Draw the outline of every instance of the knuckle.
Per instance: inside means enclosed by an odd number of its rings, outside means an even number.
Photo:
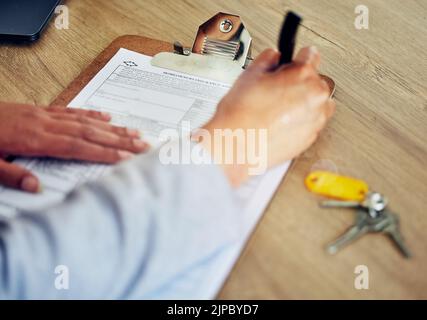
[[[329,91],[328,86],[319,78],[317,79],[312,79],[309,83],[309,85],[315,94],[320,96],[325,99],[329,97]]]
[[[323,83],[321,82],[323,81],[317,81],[316,89],[319,94],[323,96],[328,96],[328,91],[327,87],[325,87]]]
[[[323,80],[321,80],[319,81],[320,85],[320,90],[323,92],[328,94],[329,96],[329,87],[325,81]]]
[[[326,112],[322,112],[319,117],[319,122],[321,127],[324,127],[326,125],[328,118]]]
[[[132,139],[128,138],[121,138],[123,139],[119,139],[119,147],[127,149],[134,149],[135,147],[134,143],[133,143]]]
[[[81,129],[81,137],[87,140],[88,140],[92,139],[95,135],[96,134],[96,130],[93,128],[89,126],[82,126]]]
[[[72,108],[66,107],[68,108],[63,108],[62,112],[65,112],[63,113],[69,114],[69,115],[77,118],[81,113],[81,109],[73,108]]]
[[[121,127],[117,127],[111,126],[111,130],[115,133],[121,136],[128,136],[128,132],[126,128]]]
[[[315,70],[313,65],[311,63],[305,62],[303,63],[302,63],[297,66],[297,71],[300,75],[302,77],[309,77],[315,74]]]
[[[87,115],[91,117],[98,118],[100,117],[101,113],[97,111],[92,110],[88,110],[90,111],[87,111]]]
[[[79,114],[77,115],[76,116],[76,121],[81,123],[83,124],[87,124],[88,122],[88,121],[87,117],[84,116],[80,114]]]

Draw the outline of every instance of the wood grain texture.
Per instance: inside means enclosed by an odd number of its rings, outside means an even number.
[[[253,37],[255,54],[267,47],[275,46],[284,11],[291,8],[305,17],[298,41],[299,46],[317,45],[323,56],[322,72],[331,76],[337,83],[337,114],[318,142],[294,163],[219,296],[220,299],[251,298],[317,299],[321,298],[396,299],[427,298],[427,169],[427,61],[425,53],[427,49],[427,3],[422,0],[363,0],[370,10],[370,29],[358,31],[354,28],[355,7],[361,3],[357,0],[336,1],[320,0],[224,0],[208,1],[196,0],[158,1],[116,0],[68,0],[71,17],[69,30],[56,30],[52,22],[39,43],[24,46],[0,45],[0,100],[47,105],[72,82],[111,41],[122,35],[135,34],[171,42],[175,40],[191,45],[198,26],[219,11],[240,14]],[[352,211],[319,210],[316,197],[305,191],[303,180],[313,167],[335,167],[340,173],[365,179],[373,189],[386,194],[391,199],[391,208],[401,215],[403,233],[414,256],[413,260],[405,261],[386,237],[381,235],[368,235],[333,257],[325,253],[324,246],[340,234],[353,222]],[[362,264],[368,266],[370,273],[370,290],[360,291],[354,289],[354,267]]]

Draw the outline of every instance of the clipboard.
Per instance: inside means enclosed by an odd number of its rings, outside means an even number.
[[[101,70],[121,48],[153,57],[151,63],[160,67],[208,78],[226,81],[230,84],[239,75],[252,60],[251,53],[252,39],[238,16],[220,13],[200,26],[192,48],[186,48],[176,41],[174,44],[141,36],[131,35],[122,36],[116,39],[53,101],[51,105],[58,105],[67,106]],[[270,194],[270,190],[276,190],[283,179],[291,164],[290,163],[277,167],[268,173],[267,177],[261,181],[256,190],[257,197],[251,197],[246,209],[246,221],[244,225],[245,230],[244,235],[228,253],[225,257],[210,267],[210,275],[214,269],[216,276],[209,278],[209,282],[202,288],[198,283],[197,287],[203,299],[213,299],[218,293],[242,252],[271,200],[275,191]],[[330,79],[331,94],[336,86]],[[216,33],[212,40],[211,32]],[[260,196],[258,190],[262,190]]]
[[[153,57],[152,64],[159,67],[224,82],[233,83],[249,64],[253,60],[251,54],[252,39],[241,18],[236,15],[220,12],[199,27],[194,43],[192,48],[186,48],[178,42],[171,43],[136,35],[126,35],[116,38],[107,48],[103,50],[87,68],[75,79],[69,85],[51,104],[57,106],[67,106],[117,52],[121,48],[123,48]],[[335,83],[331,78],[321,75],[328,85],[332,96],[335,91]]]

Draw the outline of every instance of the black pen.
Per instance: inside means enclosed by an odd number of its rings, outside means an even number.
[[[293,56],[295,48],[296,37],[299,26],[302,20],[302,18],[296,14],[291,11],[289,11],[286,16],[284,21],[279,40],[279,50],[281,54],[280,63],[279,61],[279,66],[291,63],[293,59]]]

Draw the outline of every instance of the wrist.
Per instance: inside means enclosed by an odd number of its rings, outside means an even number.
[[[192,138],[198,142],[202,148],[208,152],[214,164],[218,165],[222,170],[228,180],[233,187],[237,187],[244,183],[249,178],[246,160],[243,164],[238,161],[239,157],[238,155],[243,151],[239,149],[239,144],[233,143],[231,145],[224,141],[224,136],[223,134],[225,130],[231,130],[222,119],[219,119],[215,116],[214,118],[199,130],[193,134]]]

